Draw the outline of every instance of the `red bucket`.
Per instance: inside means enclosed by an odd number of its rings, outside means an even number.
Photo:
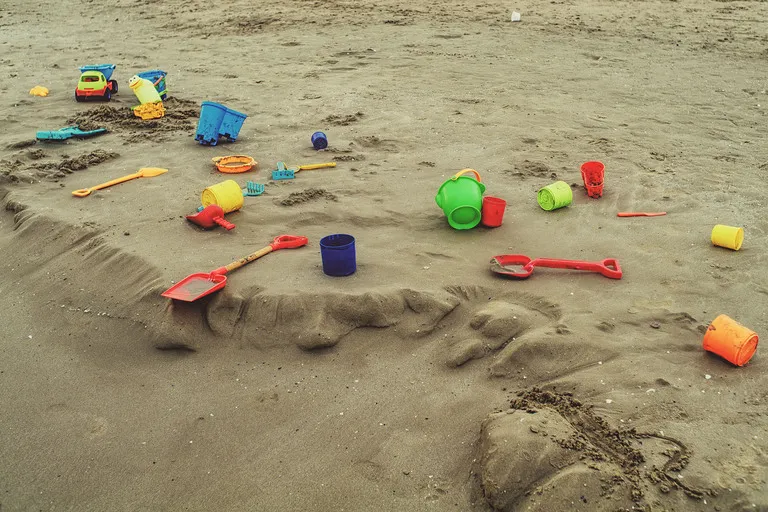
[[[603,195],[604,177],[604,164],[598,161],[585,162],[581,167],[581,172],[585,187],[589,196],[595,198],[599,198]]]
[[[484,196],[482,203],[482,213],[481,222],[484,226],[491,227],[496,227],[501,226],[506,206],[506,201],[500,198],[489,196]]]

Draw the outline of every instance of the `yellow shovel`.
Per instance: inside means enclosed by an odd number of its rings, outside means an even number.
[[[138,178],[155,177],[168,172],[168,169],[158,168],[141,168],[138,172],[118,178],[90,188],[76,190],[72,192],[72,195],[79,197],[85,197],[91,194],[91,192],[105,188]]]

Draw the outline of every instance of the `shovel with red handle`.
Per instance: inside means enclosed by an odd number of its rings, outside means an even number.
[[[164,297],[182,301],[191,302],[224,288],[227,279],[226,274],[231,271],[239,268],[273,251],[301,247],[309,243],[306,237],[287,235],[282,235],[275,238],[270,245],[248,256],[208,273],[197,273],[190,275],[161,294]]]
[[[492,257],[490,262],[492,271],[503,276],[521,279],[527,278],[532,274],[535,267],[577,270],[599,273],[608,278],[617,279],[622,279],[622,270],[617,260],[612,258],[605,259],[599,262],[587,262],[583,261],[541,258],[532,259],[524,255],[501,255]]]

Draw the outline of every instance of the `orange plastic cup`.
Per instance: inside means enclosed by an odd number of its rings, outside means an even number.
[[[703,349],[714,353],[738,366],[743,366],[749,361],[757,350],[758,340],[758,335],[750,329],[743,326],[726,315],[722,314],[713,320],[704,336],[703,343]]]

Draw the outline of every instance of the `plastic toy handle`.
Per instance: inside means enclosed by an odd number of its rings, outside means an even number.
[[[270,246],[274,250],[297,248],[304,246],[308,243],[308,237],[289,235],[282,235],[275,238]]]
[[[269,253],[274,249],[270,245],[263,248],[259,250],[246,257],[231,263],[212,272],[212,273],[217,274],[225,274],[230,271],[235,270],[255,260],[260,258]]]
[[[666,212],[618,212],[616,217],[651,217],[662,216],[666,215]]]
[[[585,271],[601,273],[603,276],[615,279],[621,279],[622,275],[622,271],[617,260],[611,258],[603,260],[600,262],[591,262],[572,260],[551,259],[545,258],[537,258],[523,267],[527,270],[530,266],[531,270],[536,266],[548,268],[565,269]]]
[[[289,235],[283,235],[275,238],[271,244],[257,251],[246,257],[214,270],[212,274],[225,274],[230,271],[235,270],[249,263],[266,255],[275,250],[290,248],[297,248],[306,245],[309,240],[305,237]]]
[[[217,217],[213,218],[214,222],[228,230],[231,230],[235,228],[235,225],[229,222],[222,217]]]
[[[329,162],[325,163],[306,165],[302,165],[298,166],[298,171],[313,170],[324,168],[336,167],[336,162]]]
[[[143,173],[141,172],[142,171],[135,173],[118,178],[102,184],[91,187],[87,189],[80,189],[72,192],[73,195],[77,197],[84,197],[88,196],[91,192],[105,188],[128,181],[138,178],[142,177]]]
[[[457,179],[464,174],[469,172],[474,173],[475,177],[475,179],[479,182],[481,182],[481,178],[479,174],[476,170],[468,168],[462,170],[453,176],[451,179],[455,181]]]

